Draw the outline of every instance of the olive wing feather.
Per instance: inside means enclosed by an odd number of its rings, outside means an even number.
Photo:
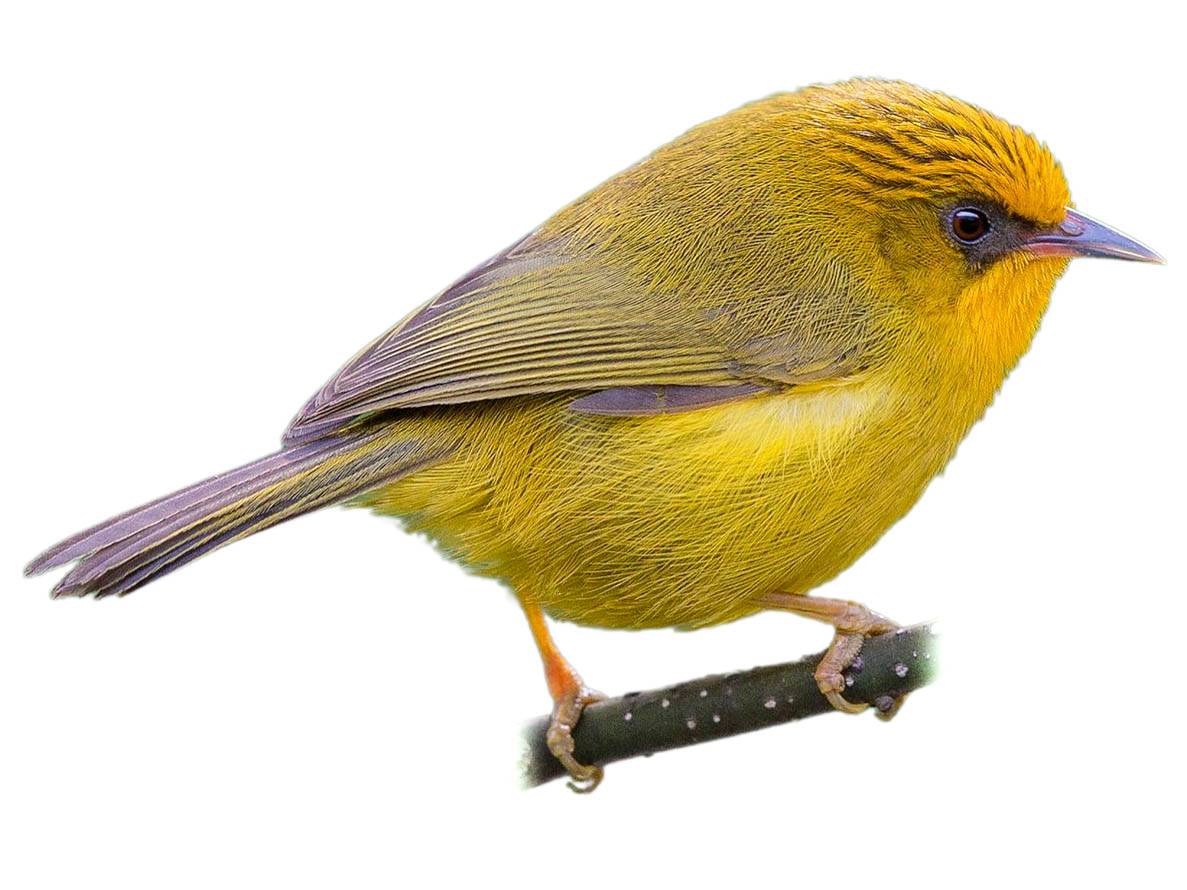
[[[556,392],[593,393],[574,402],[574,410],[611,415],[659,413],[718,403],[789,384],[845,374],[855,354],[853,324],[833,325],[843,336],[825,336],[802,325],[784,323],[797,313],[771,312],[758,301],[716,301],[710,306],[691,305],[675,294],[648,292],[645,284],[593,255],[566,253],[563,244],[529,236],[466,275],[361,351],[306,403],[284,435],[288,443],[322,436],[373,412]],[[747,305],[742,314],[730,306]]]

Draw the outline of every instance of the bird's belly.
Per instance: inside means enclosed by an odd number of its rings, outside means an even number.
[[[930,440],[913,424],[917,418],[883,382],[867,382],[760,397],[682,414],[620,419],[576,415],[566,409],[567,400],[523,400],[484,408],[454,458],[383,489],[368,501],[382,512],[399,515],[472,570],[506,580],[519,594],[540,603],[554,617],[608,627],[697,626],[731,620],[756,611],[755,598],[774,589],[806,592],[848,566],[911,506],[954,448]]]

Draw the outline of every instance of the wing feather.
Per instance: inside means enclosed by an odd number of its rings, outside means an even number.
[[[636,276],[587,251],[566,252],[564,242],[529,236],[474,270],[369,345],[337,373],[304,406],[285,433],[287,443],[314,438],[374,412],[544,393],[616,391],[603,400],[582,403],[594,413],[624,414],[632,403],[653,414],[656,410],[655,390],[626,391],[633,387],[681,387],[662,399],[661,411],[686,410],[797,382],[844,374],[854,355],[854,319],[843,320],[840,337],[826,337],[804,325],[771,329],[770,320],[795,320],[797,313],[772,311],[771,299],[796,300],[796,295],[781,294],[749,300],[749,316],[723,305],[693,305],[676,294],[658,292]],[[820,300],[805,300],[805,308],[817,312]]]

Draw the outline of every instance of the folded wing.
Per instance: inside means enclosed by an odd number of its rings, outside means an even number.
[[[593,255],[567,253],[563,243],[529,236],[468,274],[365,348],[321,388],[299,413],[285,433],[287,443],[318,437],[371,413],[388,410],[558,392],[593,393],[614,389],[611,399],[586,402],[592,413],[629,414],[631,403],[653,406],[637,413],[655,413],[656,399],[647,391],[634,398],[630,388],[668,386],[663,410],[686,410],[797,382],[845,373],[856,353],[854,325],[833,325],[831,338],[785,325],[767,330],[761,319],[785,319],[796,314],[760,311],[739,317],[725,300],[715,305],[690,305],[677,294],[652,292],[626,269],[615,268]],[[804,309],[819,312],[818,300],[808,300]]]

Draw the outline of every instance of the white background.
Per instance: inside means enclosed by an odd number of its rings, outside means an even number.
[[[284,3],[6,4],[0,26],[0,275],[5,402],[0,591],[0,883],[7,887],[438,887],[505,876],[524,886],[911,886],[1174,884],[1183,833],[1183,511],[1184,199],[1181,170],[1181,33],[1154,4],[1127,3],[1103,16],[1082,5],[947,3],[934,7],[720,3],[468,7]],[[525,793],[516,788],[517,727],[548,705],[535,651],[514,600],[495,583],[471,578],[387,520],[331,509],[232,547],[124,600],[50,602],[48,579],[20,580],[21,565],[44,546],[95,520],[272,449],[291,414],[356,349],[435,291],[585,190],[693,124],[773,91],[860,74],[904,77],[981,104],[1041,135],[1061,157],[1080,207],[1162,250],[1169,267],[1078,260],[1060,284],[1038,340],[992,409],[912,514],[826,593],[857,598],[905,622],[943,617],[946,673],[891,724],[839,715],[612,767],[596,795],[579,799],[557,784]],[[824,647],[827,629],[782,614],[690,634],[556,628],[558,642],[594,686],[615,693],[798,656]]]

